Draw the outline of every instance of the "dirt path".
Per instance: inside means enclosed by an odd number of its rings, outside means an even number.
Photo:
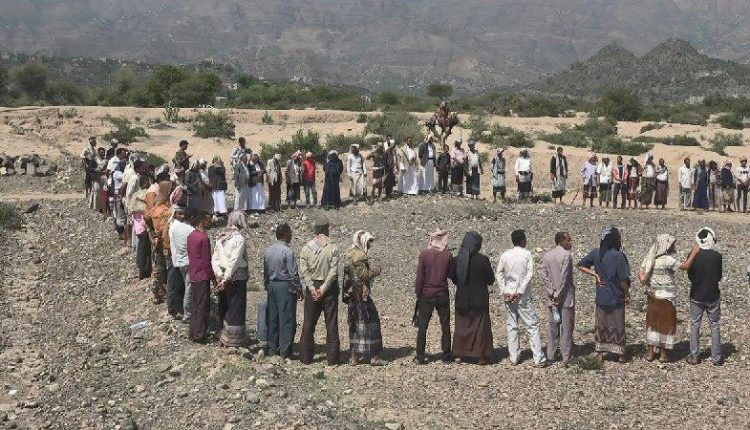
[[[48,200],[55,201],[72,200],[81,199],[84,197],[79,193],[62,193],[58,194],[54,193],[40,193],[30,192],[28,193],[20,194],[0,193],[0,201],[23,202]]]

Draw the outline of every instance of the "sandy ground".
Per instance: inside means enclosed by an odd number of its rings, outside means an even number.
[[[62,113],[67,107],[0,108],[0,153],[15,155],[35,152],[53,158],[60,157],[64,151],[79,155],[90,136],[101,136],[111,129],[111,125],[102,119],[107,115],[126,117],[135,125],[144,127],[150,137],[133,144],[132,148],[157,154],[167,160],[171,160],[180,140],[185,139],[191,143],[188,152],[197,157],[209,160],[217,154],[227,161],[236,142],[229,139],[201,139],[193,136],[189,123],[172,124],[166,129],[150,128],[147,123],[151,119],[163,119],[161,109],[122,107],[75,107],[76,117],[64,119]],[[362,135],[365,125],[356,122],[357,112],[305,110],[267,111],[274,119],[274,125],[264,125],[261,120],[266,111],[233,109],[229,111],[236,125],[236,137],[245,136],[252,150],[258,150],[263,143],[272,144],[282,139],[288,139],[299,130],[311,130],[320,133],[323,144],[328,134],[351,134]],[[677,172],[685,157],[721,161],[724,157],[697,147],[676,147],[657,144],[652,151],[656,158],[664,158],[671,171],[670,205],[675,206],[678,194]],[[585,115],[574,118],[534,118],[490,117],[489,121],[522,130],[536,137],[544,133],[558,132],[561,125],[571,126],[585,121]],[[711,125],[706,127],[677,124],[668,124],[661,129],[649,131],[646,135],[660,137],[678,135],[694,136],[704,144],[717,133],[737,134],[736,130],[727,130]],[[548,162],[555,149],[546,142],[537,140],[532,152],[536,191],[549,191]],[[587,158],[587,150],[566,147],[571,173],[569,188],[577,187],[580,182],[578,172]],[[621,136],[628,137],[638,136],[644,122],[620,122],[617,127]],[[485,175],[482,180],[483,196],[491,196],[489,166],[485,166]],[[727,149],[736,166],[740,156],[748,152],[745,146]],[[456,128],[449,141],[459,138],[467,139],[471,131]],[[518,149],[511,148],[505,153],[511,168],[518,154]],[[181,110],[180,115],[189,118],[199,110]],[[741,132],[746,141],[750,140],[750,128]],[[427,119],[430,114],[416,113],[420,119]],[[575,193],[571,191],[566,198],[569,204]],[[462,115],[461,120],[468,121],[468,115]],[[490,151],[484,146],[481,151]]]

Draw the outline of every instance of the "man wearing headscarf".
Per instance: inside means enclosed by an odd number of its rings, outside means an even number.
[[[654,161],[654,157],[650,152],[645,156],[645,161],[643,167],[641,182],[640,203],[645,209],[649,209],[649,206],[653,203],[654,193],[656,189],[656,178],[657,170]]]
[[[647,361],[652,361],[656,358],[656,354],[660,352],[660,362],[665,363],[669,362],[669,352],[673,349],[677,327],[675,273],[678,269],[687,270],[692,264],[696,253],[691,252],[686,261],[681,263],[676,259],[675,238],[668,234],[659,234],[649,250],[640,268],[639,278],[647,296],[646,319]]]
[[[545,253],[542,258],[540,274],[547,291],[549,313],[547,351],[548,360],[555,360],[559,344],[563,366],[566,367],[572,356],[573,342],[573,333],[575,325],[575,286],[573,281],[572,244],[571,235],[567,232],[558,232],[555,236],[555,247]]]
[[[750,168],[748,166],[746,157],[740,157],[740,165],[736,169],[735,175],[736,183],[736,210],[745,213],[747,212],[747,204],[748,190],[750,187]]]
[[[604,203],[607,209],[612,199],[612,166],[609,157],[604,156],[599,164],[598,163],[596,174],[598,179],[599,193],[599,208]]]
[[[246,154],[250,154],[253,152],[246,148],[246,141],[245,137],[240,137],[238,140],[238,147],[234,148],[230,156],[231,167],[233,167],[239,162],[241,157]]]
[[[691,165],[691,160],[686,157],[683,162],[683,166],[681,166],[678,172],[678,179],[680,190],[680,201],[679,205],[681,211],[692,209],[692,194],[693,186],[694,170]]]
[[[269,202],[268,206],[270,210],[279,211],[281,210],[281,185],[283,181],[282,177],[281,158],[281,154],[275,154],[272,158],[268,160],[266,167],[269,191]]]
[[[330,226],[328,220],[320,219],[315,222],[314,229],[316,236],[305,245],[300,252],[299,274],[305,291],[304,308],[304,318],[300,343],[300,361],[304,364],[309,364],[313,361],[314,349],[314,334],[316,325],[322,313],[324,314],[326,329],[326,335],[327,361],[330,366],[339,364],[340,345],[338,329],[338,270],[339,260],[338,247],[329,239],[329,232]]]
[[[560,200],[560,204],[562,204],[562,199],[566,192],[566,183],[568,176],[568,165],[566,156],[563,153],[563,149],[560,145],[556,150],[556,154],[550,159],[550,175],[552,183],[552,194],[553,202],[558,199]]]
[[[516,159],[515,166],[516,181],[518,186],[518,193],[519,199],[525,199],[531,196],[533,189],[532,180],[533,182],[533,173],[532,164],[529,153],[527,149],[522,149],[519,154],[519,157]]]
[[[459,139],[454,142],[454,148],[451,153],[451,187],[454,193],[463,195],[464,167],[466,159],[466,154],[462,148],[462,140]]]
[[[368,232],[360,230],[353,234],[353,245],[347,253],[344,261],[342,291],[342,299],[348,306],[348,319],[351,360],[352,365],[358,364],[360,357],[369,357],[371,365],[381,365],[385,363],[378,357],[383,347],[380,321],[378,313],[370,293],[375,280],[381,273],[382,267],[375,262],[371,261],[368,255],[375,237]]]
[[[366,183],[367,171],[365,159],[360,152],[358,143],[350,146],[350,151],[347,156],[346,171],[350,181],[350,195],[353,199],[355,203],[365,195],[366,189]]]
[[[489,309],[489,289],[495,282],[495,276],[492,266],[488,257],[480,253],[482,245],[482,236],[475,232],[471,231],[466,233],[455,261],[456,269],[455,328],[452,355],[458,359],[469,358],[477,360],[480,366],[494,361],[494,350]]]
[[[233,178],[235,190],[234,210],[250,211],[251,207],[251,194],[249,182],[250,178],[250,171],[248,167],[248,155],[243,153],[233,167]]]
[[[379,142],[366,158],[372,161],[372,185],[371,200],[374,201],[376,197],[380,200],[382,198],[384,177],[386,168],[385,163],[385,152],[383,143]]]
[[[722,199],[721,197],[722,205],[722,212],[733,212],[734,198],[734,191],[736,183],[732,169],[732,163],[729,159],[725,161],[720,173],[720,184]]]
[[[586,205],[586,199],[589,199],[590,203],[590,207],[593,207],[593,202],[597,195],[597,155],[590,151],[588,159],[581,170],[583,189],[583,199],[582,204],[584,208]]]
[[[385,142],[386,148],[384,158],[385,175],[383,182],[385,197],[389,198],[393,195],[393,190],[397,183],[398,178],[399,162],[394,140],[388,135]]]
[[[418,156],[417,152],[413,147],[413,141],[411,135],[405,139],[404,144],[400,149],[399,153],[400,163],[402,192],[406,195],[417,195],[419,191],[418,174]]]
[[[245,239],[242,232],[247,226],[245,213],[240,210],[235,210],[228,216],[227,227],[217,235],[214,250],[212,254],[212,267],[217,281],[219,322],[222,326],[220,339],[221,345],[229,347],[239,347],[246,344],[246,333],[245,322],[247,302],[248,259]]]
[[[415,290],[417,301],[417,322],[418,328],[416,354],[414,361],[418,364],[426,364],[427,360],[425,355],[427,330],[433,313],[437,309],[441,328],[441,340],[442,360],[447,363],[451,361],[450,299],[447,280],[450,279],[456,282],[455,261],[451,251],[447,249],[448,239],[447,230],[437,230],[430,234],[428,247],[420,253],[417,266],[415,285]]]
[[[466,154],[465,172],[466,178],[466,194],[473,199],[478,199],[481,191],[480,182],[480,177],[483,173],[483,167],[479,151],[476,148],[476,143],[473,139],[468,142],[469,150]]]
[[[543,351],[538,324],[538,317],[534,308],[532,293],[530,285],[533,274],[533,256],[526,248],[527,243],[525,230],[516,230],[511,233],[513,248],[506,251],[500,256],[496,271],[496,280],[505,303],[509,356],[511,365],[518,365],[520,354],[519,320],[522,320],[526,327],[534,360],[534,367],[541,368],[547,367],[548,362]]]
[[[501,200],[505,201],[506,191],[506,167],[507,163],[504,156],[505,148],[498,148],[495,156],[492,160],[490,166],[490,170],[492,177],[493,202],[496,202],[498,193],[500,194]]]
[[[420,163],[419,182],[419,189],[420,193],[428,193],[432,192],[434,185],[435,162],[437,157],[437,153],[435,145],[435,136],[430,132],[418,149],[418,154]]]
[[[690,298],[690,318],[691,322],[690,335],[690,355],[687,359],[689,364],[696,364],[700,363],[699,354],[700,350],[699,346],[700,328],[704,313],[708,315],[711,332],[711,362],[717,366],[723,364],[723,358],[721,352],[721,341],[720,332],[721,308],[719,284],[723,277],[723,262],[722,255],[715,249],[717,241],[715,232],[710,228],[704,227],[696,235],[696,244],[691,252],[696,254],[691,265],[688,270],[688,277],[691,283]]]
[[[314,156],[312,152],[307,152],[305,155],[305,159],[302,164],[302,180],[304,189],[306,206],[308,208],[317,206],[316,174],[316,165]]]
[[[621,234],[615,226],[609,226],[604,229],[600,236],[600,245],[587,254],[577,265],[580,271],[595,278],[595,301],[596,305],[595,336],[595,350],[599,361],[603,361],[605,353],[611,353],[618,356],[621,363],[626,362],[625,307],[630,305],[630,268],[627,258],[622,250]]]
[[[302,170],[302,152],[298,150],[291,155],[290,160],[287,160],[285,167],[286,191],[286,197],[288,208],[292,208],[296,209],[297,205],[297,201],[300,197],[300,190]]]

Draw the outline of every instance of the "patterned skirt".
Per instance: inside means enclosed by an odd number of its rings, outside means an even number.
[[[669,300],[649,297],[647,303],[646,313],[647,343],[655,347],[663,347],[668,350],[672,350],[675,343],[675,336],[677,325],[676,309],[673,303]]]
[[[668,181],[658,181],[657,179],[656,184],[654,203],[656,205],[666,205],[668,198]]]
[[[625,353],[626,340],[625,323],[625,310],[624,306],[596,306],[595,326],[595,352],[607,352],[621,355]]]
[[[359,301],[351,300],[348,306],[348,317],[350,348],[352,352],[365,357],[371,357],[380,353],[383,349],[381,327],[378,312],[371,298],[369,296],[366,301]]]
[[[654,192],[656,188],[656,179],[652,177],[643,177],[642,180],[640,198],[640,203],[643,205],[652,205],[653,201]]]

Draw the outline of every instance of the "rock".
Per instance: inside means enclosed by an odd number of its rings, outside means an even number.
[[[247,393],[245,396],[245,400],[249,403],[253,404],[257,404],[260,403],[260,396],[254,393]]]
[[[31,400],[32,401],[28,401],[24,402],[23,407],[29,409],[35,409],[39,407],[39,403],[37,401]]]
[[[262,378],[258,379],[255,382],[256,387],[263,389],[270,387],[270,383],[265,379]]]
[[[325,374],[324,370],[315,370],[312,375],[314,379],[319,380],[325,379]]]
[[[385,423],[385,428],[389,430],[403,430],[404,428],[403,424],[396,422],[387,422],[389,423]]]
[[[23,213],[26,214],[30,214],[35,212],[39,210],[40,208],[40,203],[36,202],[35,203],[31,203],[26,206]]]

